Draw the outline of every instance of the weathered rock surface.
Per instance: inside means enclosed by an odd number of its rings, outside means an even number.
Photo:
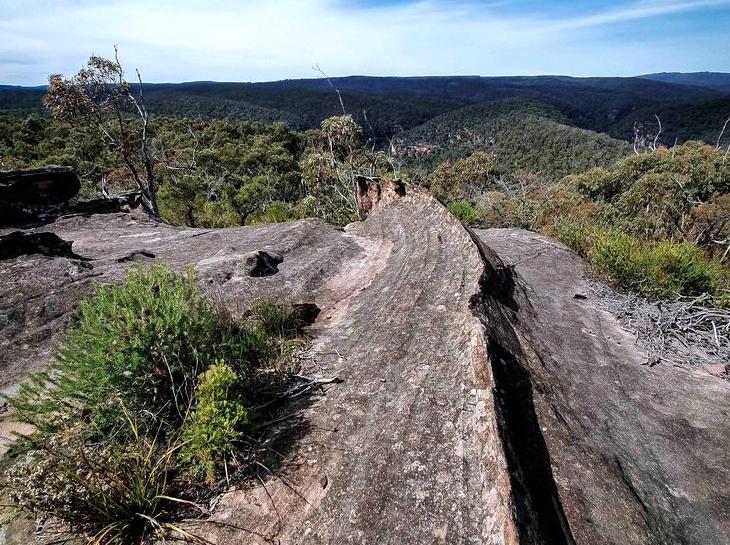
[[[569,250],[537,234],[514,230],[478,231],[479,238],[505,261],[517,283],[511,298],[503,307],[514,329],[511,333],[488,327],[489,344],[504,364],[504,374],[512,383],[525,381],[523,395],[532,398],[522,406],[531,406],[544,439],[559,497],[554,500],[563,507],[575,543],[718,544],[730,542],[730,474],[728,452],[730,441],[730,383],[703,370],[664,364],[647,367],[647,355],[636,348],[633,336],[621,328],[614,317],[591,303],[591,284],[584,279],[584,263]],[[550,502],[542,495],[545,489],[534,492],[548,511]],[[523,466],[535,462],[525,458]],[[587,299],[573,297],[583,293]]]
[[[192,266],[196,271],[199,282],[214,295],[219,297],[235,311],[244,312],[246,308],[238,308],[254,293],[284,293],[301,302],[311,302],[316,298],[323,306],[337,295],[328,293],[325,283],[351,261],[365,260],[368,255],[356,238],[317,220],[312,220],[253,228],[210,230],[177,228],[152,220],[142,211],[135,212],[61,218],[50,224],[22,232],[25,239],[53,236],[71,246],[74,256],[50,257],[32,247],[23,255],[0,262],[0,343],[4,360],[0,360],[0,393],[6,393],[29,372],[43,367],[58,344],[64,325],[80,299],[92,291],[94,282],[106,283],[119,281],[127,269],[137,263],[163,262],[180,271]],[[281,257],[277,272],[269,276],[252,276],[251,256],[260,252]],[[18,231],[0,229],[0,236]]]
[[[280,293],[321,309],[311,330],[313,367],[321,374],[343,380],[301,411],[310,426],[274,478],[225,494],[212,518],[227,525],[201,524],[195,529],[218,544],[453,544],[726,544],[730,535],[730,475],[728,468],[730,382],[701,370],[667,365],[643,366],[646,358],[612,315],[593,306],[591,287],[583,278],[583,263],[561,246],[535,234],[508,229],[469,233],[431,197],[403,186],[381,186],[358,192],[369,218],[342,231],[315,220],[251,228],[211,230],[177,228],[152,221],[139,212],[64,218],[26,233],[51,233],[72,244],[73,256],[51,256],[33,252],[0,261],[0,389],[8,393],[28,372],[45,366],[74,307],[96,282],[116,282],[134,262],[164,262],[179,270],[193,266],[199,282],[239,313],[255,293]],[[278,261],[262,275],[250,274],[262,255]]]

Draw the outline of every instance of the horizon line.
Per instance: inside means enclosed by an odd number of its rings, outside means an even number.
[[[551,77],[555,78],[592,79],[600,78],[605,79],[639,79],[657,75],[683,75],[718,74],[730,76],[730,72],[705,70],[688,72],[672,71],[661,71],[625,76],[601,75],[579,76],[564,74],[551,74],[547,73],[533,74],[513,74],[491,75],[467,74],[432,75],[381,75],[351,74],[343,76],[315,77],[307,78],[285,78],[270,80],[243,81],[223,80],[192,80],[170,81],[143,81],[143,85],[176,85],[209,83],[210,84],[260,84],[299,81],[313,81],[338,80],[352,78],[390,79],[408,79],[471,78],[475,79],[524,78],[543,78]],[[22,85],[11,83],[0,83],[0,88],[33,89],[47,88],[48,83],[33,85]],[[662,82],[664,83],[683,84],[670,82]]]

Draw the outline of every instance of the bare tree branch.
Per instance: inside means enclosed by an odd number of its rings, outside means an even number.
[[[322,75],[327,81],[332,89],[336,91],[342,111],[342,115],[347,115],[347,113],[342,97],[340,90],[336,87],[335,87],[330,79],[320,66],[319,64],[313,65],[313,69]]]
[[[652,147],[652,151],[656,151],[657,147],[658,139],[662,132],[662,126],[661,121],[658,115],[655,114],[654,117],[656,118],[658,125],[658,131],[655,136],[653,142]]]
[[[157,183],[154,167],[155,162],[150,152],[150,116],[144,101],[142,78],[138,69],[139,94],[137,95],[124,77],[124,71],[119,58],[118,48],[115,44],[113,61],[93,55],[85,66],[75,76],[66,79],[59,75],[52,75],[49,79],[49,88],[44,101],[55,117],[66,120],[96,132],[100,139],[109,150],[119,155],[142,196],[142,203],[153,216],[160,217],[157,201]],[[141,130],[136,126],[130,116],[130,108],[140,118]]]
[[[717,140],[716,149],[718,152],[721,148],[721,141],[727,127],[730,122],[730,117],[728,117],[724,124],[720,133]]]

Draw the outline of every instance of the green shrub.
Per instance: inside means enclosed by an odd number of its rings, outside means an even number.
[[[483,151],[474,151],[470,156],[452,161],[444,161],[429,175],[429,189],[436,198],[441,200],[462,201],[469,198],[475,188],[483,190],[492,189],[497,176],[494,170],[496,159],[494,154]]]
[[[609,276],[609,278],[618,284],[627,287],[644,291],[646,287],[645,283],[649,275],[647,270],[642,247],[638,240],[628,235],[613,231],[603,231],[595,235],[588,254],[592,264],[596,270]]]
[[[448,210],[458,219],[463,223],[470,226],[474,226],[480,223],[481,219],[481,213],[467,201],[452,201],[447,206]]]
[[[264,209],[256,213],[250,215],[248,223],[252,225],[272,223],[279,223],[297,219],[291,204],[279,201],[274,201],[266,206]]]
[[[181,453],[183,460],[191,464],[193,473],[197,475],[204,475],[207,482],[211,484],[215,482],[220,462],[226,463],[236,453],[237,445],[243,434],[242,428],[248,421],[248,413],[238,397],[235,390],[239,380],[234,370],[223,362],[217,362],[200,375],[195,392],[196,398],[194,409],[183,426],[182,437],[184,446]]]
[[[260,327],[267,336],[283,338],[290,338],[296,335],[299,329],[299,313],[297,309],[291,302],[285,301],[276,301],[267,297],[254,300],[251,311],[251,316],[254,324]]]
[[[17,411],[13,418],[37,426],[38,432],[22,440],[15,452],[24,458],[7,472],[3,486],[19,510],[33,516],[54,516],[76,536],[98,545],[136,545],[160,542],[169,533],[192,539],[172,522],[191,501],[180,499],[213,484],[223,468],[253,459],[253,449],[242,440],[248,424],[272,417],[268,408],[288,386],[280,361],[294,350],[299,318],[295,305],[264,299],[254,302],[251,313],[240,321],[199,295],[190,272],[184,276],[161,266],[131,269],[122,284],[107,287],[97,286],[94,295],[81,303],[78,313],[68,328],[55,362],[47,372],[36,374],[9,403]]]
[[[690,243],[676,243],[665,241],[656,243],[643,241],[627,234],[609,230],[602,230],[588,235],[588,257],[595,270],[606,275],[618,286],[656,297],[671,298],[681,295],[699,295],[705,293],[717,296],[719,300],[727,286],[727,272],[722,266],[708,259],[700,248]]]
[[[696,245],[689,243],[674,243],[666,241],[650,245],[644,260],[648,263],[650,292],[659,297],[672,297],[678,294],[695,295],[706,293],[714,294],[719,290],[720,273],[719,266],[707,260],[703,252]]]
[[[199,295],[193,281],[192,272],[182,276],[159,265],[146,269],[137,267],[130,270],[122,284],[107,287],[97,286],[94,295],[81,303],[76,318],[67,331],[55,364],[46,372],[35,375],[10,402],[21,420],[37,426],[40,430],[52,430],[76,420],[88,421],[87,433],[109,434],[123,420],[117,400],[123,400],[129,410],[140,418],[143,430],[156,429],[162,424],[164,430],[179,425],[192,400],[195,378],[217,359],[223,359],[243,376],[247,376],[267,358],[270,341],[263,332],[246,324],[237,324]]]
[[[728,202],[726,196],[730,190],[730,162],[726,161],[724,152],[698,142],[688,142],[669,149],[660,149],[654,152],[628,156],[614,163],[611,167],[594,169],[564,178],[556,187],[550,201],[538,223],[547,225],[568,221],[577,221],[599,223],[642,239],[658,242],[664,240],[692,240],[698,242],[708,255],[718,252],[716,241],[726,239],[728,235]]]
[[[590,230],[580,223],[570,222],[564,222],[559,224],[555,228],[555,237],[564,244],[582,257],[586,257],[588,249],[590,236]]]

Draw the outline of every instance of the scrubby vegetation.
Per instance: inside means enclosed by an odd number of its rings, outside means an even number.
[[[566,223],[559,225],[556,233],[559,239],[590,262],[596,271],[604,275],[620,287],[650,296],[671,299],[681,295],[695,296],[705,294],[714,295],[716,305],[725,306],[730,302],[728,291],[730,280],[728,268],[708,258],[696,244],[685,242],[659,241],[649,241],[612,229],[593,228]]]
[[[55,533],[65,542],[73,538],[92,545],[135,545],[154,542],[162,536],[172,534],[195,541],[193,536],[175,524],[175,513],[180,505],[189,505],[185,499],[171,496],[179,489],[174,483],[177,470],[175,461],[179,445],[161,443],[157,437],[141,436],[131,419],[129,429],[132,439],[122,444],[112,440],[107,444],[91,444],[84,441],[72,430],[62,435],[46,436],[28,440],[30,450],[5,473],[2,484],[14,505],[12,509],[41,519],[52,518],[51,525],[56,525]]]
[[[730,162],[725,151],[695,141],[672,148],[628,156],[605,168],[595,168],[581,174],[567,176],[557,184],[549,185],[525,175],[505,176],[494,169],[494,158],[479,152],[452,163],[444,163],[431,174],[430,181],[434,193],[456,210],[456,215],[471,225],[504,227],[511,226],[536,229],[557,237],[589,260],[593,267],[620,286],[653,296],[671,298],[681,295],[713,294],[716,304],[728,304],[730,289],[728,262],[730,255]]]
[[[132,268],[121,285],[97,286],[94,296],[83,301],[49,370],[34,375],[9,402],[15,420],[35,426],[36,432],[15,446],[18,461],[4,477],[3,485],[17,509],[37,517],[54,517],[54,523],[91,543],[127,545],[152,542],[169,533],[186,534],[173,522],[205,496],[205,491],[236,470],[240,471],[253,462],[258,448],[256,426],[273,415],[271,402],[286,390],[293,363],[291,357],[299,330],[299,316],[293,305],[267,300],[252,302],[250,313],[237,319],[199,294],[191,273],[181,275],[163,267]]]
[[[221,361],[212,365],[199,376],[195,392],[196,401],[188,419],[183,426],[182,437],[184,446],[181,453],[183,461],[191,464],[193,474],[204,477],[209,484],[213,484],[217,479],[220,468],[219,460],[235,460],[237,445],[242,440],[244,427],[250,418],[244,404],[237,396],[235,391],[240,379],[232,367]]]
[[[591,261],[595,269],[622,286],[663,298],[706,290],[722,302],[726,294],[730,206],[727,137],[720,137],[714,146],[692,141],[669,148],[663,146],[681,123],[673,117],[637,156],[627,142],[585,129],[604,130],[613,136],[628,137],[627,122],[651,107],[661,114],[682,105],[708,112],[704,124],[722,126],[725,98],[716,91],[639,79],[544,78],[346,78],[337,80],[343,100],[359,114],[328,117],[341,105],[325,79],[271,84],[187,84],[179,86],[151,86],[145,98],[164,112],[183,117],[197,107],[202,116],[192,121],[169,117],[123,118],[129,134],[138,134],[140,123],[147,122],[148,153],[162,217],[170,223],[199,227],[221,227],[281,221],[315,216],[340,225],[357,219],[353,179],[358,175],[389,175],[424,184],[465,224],[481,226],[512,226],[538,230],[559,237]],[[56,96],[76,81],[53,77],[46,102],[58,117],[0,115],[0,160],[5,167],[16,168],[58,163],[74,166],[84,179],[83,197],[130,188],[130,169],[115,146],[79,126]],[[83,84],[91,74],[122,76],[120,63],[92,57],[88,69],[76,75]],[[387,114],[396,99],[394,93],[405,93],[414,105],[395,115]],[[265,124],[230,120],[240,117],[270,121],[279,118],[297,127],[318,127],[300,133],[281,123]],[[297,99],[306,101],[308,119],[292,120],[303,107],[292,109]],[[187,104],[177,109],[173,100],[166,111],[159,99],[165,95]],[[361,113],[360,101],[383,109]],[[222,111],[209,111],[215,100],[226,106]],[[126,84],[120,88],[134,95],[136,87]],[[236,104],[245,110],[239,117]]]
[[[568,177],[549,194],[549,204],[542,222],[546,230],[565,234],[566,228],[560,222],[573,221],[583,233],[583,242],[573,246],[586,255],[598,271],[606,273],[620,284],[642,292],[661,297],[707,293],[714,295],[718,304],[727,304],[730,293],[730,277],[727,264],[730,245],[730,167],[724,152],[703,144],[690,142],[672,149],[660,149],[655,152],[627,157],[608,169],[595,169],[584,174]]]

